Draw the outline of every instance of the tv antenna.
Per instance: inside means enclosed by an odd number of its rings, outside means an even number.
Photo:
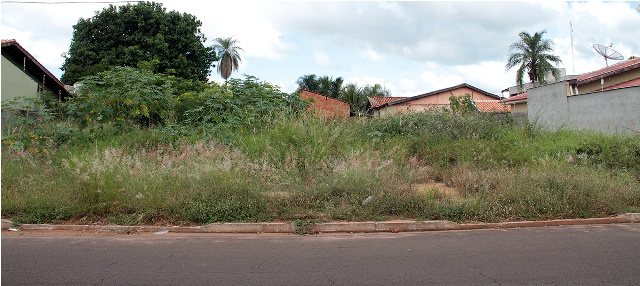
[[[594,44],[593,47],[596,51],[599,54],[603,57],[604,57],[607,68],[608,66],[608,59],[617,60],[623,60],[624,58],[621,54],[613,49],[612,48],[612,44],[611,44],[607,47],[608,46],[598,44]]]

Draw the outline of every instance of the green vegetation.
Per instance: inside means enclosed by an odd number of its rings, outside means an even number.
[[[297,81],[298,89],[304,89],[344,101],[351,104],[351,114],[359,116],[365,114],[367,111],[368,99],[369,96],[392,96],[389,90],[378,84],[372,85],[365,85],[364,87],[360,87],[353,83],[344,84],[344,80],[340,77],[334,79],[328,76],[323,76],[319,77],[314,74],[310,74],[299,77]]]
[[[414,113],[383,119],[324,120],[295,111],[294,101],[269,84],[249,77],[220,86],[212,84],[199,93],[193,92],[175,97],[174,115],[180,107],[184,110],[182,122],[176,114],[171,124],[133,125],[125,129],[118,127],[117,120],[99,124],[94,122],[84,129],[78,129],[74,121],[40,120],[3,127],[2,146],[2,215],[20,223],[41,223],[71,221],[78,223],[155,224],[189,225],[223,222],[290,221],[302,226],[318,222],[340,220],[360,221],[402,218],[423,220],[442,219],[460,222],[479,221],[489,222],[546,219],[600,217],[640,211],[640,140],[633,136],[614,136],[572,131],[547,132],[503,115],[446,112]]]
[[[239,54],[239,50],[244,50],[238,46],[237,47],[238,41],[230,37],[228,38],[217,38],[216,40],[217,44],[213,46],[217,50],[220,57],[218,64],[218,71],[225,80],[226,82],[233,71],[236,71],[239,67],[239,63],[241,62],[241,58]]]
[[[134,5],[128,4],[117,7],[112,5],[98,12],[91,18],[78,20],[77,24],[73,26],[73,38],[64,62],[61,68],[64,72],[60,79],[67,84],[73,84],[87,76],[92,76],[116,66],[136,67],[143,63],[153,63],[156,72],[174,75],[183,79],[206,81],[213,63],[218,59],[213,48],[204,46],[206,38],[200,29],[202,23],[193,15],[171,11],[167,12],[161,3],[142,2]]]
[[[510,47],[510,51],[514,51],[509,56],[506,66],[507,70],[517,66],[516,81],[521,88],[523,85],[523,78],[526,71],[531,83],[538,82],[545,84],[545,75],[551,74],[557,81],[560,77],[560,71],[550,63],[558,64],[562,62],[560,58],[552,54],[553,50],[553,42],[542,38],[546,31],[536,32],[533,36],[526,32],[519,33],[520,40],[513,43]]]

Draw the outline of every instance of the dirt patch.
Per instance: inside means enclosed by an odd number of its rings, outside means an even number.
[[[419,193],[428,194],[432,192],[436,199],[442,199],[446,198],[450,199],[454,201],[459,201],[463,199],[458,190],[454,188],[446,186],[444,183],[435,182],[433,181],[423,183],[417,183],[412,185],[412,189]]]

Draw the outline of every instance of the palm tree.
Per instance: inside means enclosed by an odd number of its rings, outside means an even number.
[[[299,77],[296,82],[298,85],[299,89],[304,89],[321,94],[334,98],[339,98],[342,87],[344,81],[341,76],[334,79],[328,76],[321,76],[319,77],[314,74],[310,74]]]
[[[216,40],[217,44],[213,46],[217,51],[220,56],[217,70],[225,80],[225,83],[233,71],[237,71],[241,60],[239,53],[239,50],[244,50],[238,46],[237,47],[238,41],[234,39],[233,40],[233,36],[228,38],[217,38]]]
[[[516,76],[516,80],[521,89],[523,85],[523,78],[526,71],[532,84],[537,81],[541,83],[545,83],[545,75],[550,74],[558,81],[560,77],[560,71],[551,64],[551,61],[557,65],[562,62],[559,57],[551,54],[553,42],[542,38],[546,31],[537,32],[532,36],[526,32],[519,33],[520,40],[514,43],[510,47],[510,52],[515,50],[515,52],[510,53],[506,67],[507,70],[519,65]]]

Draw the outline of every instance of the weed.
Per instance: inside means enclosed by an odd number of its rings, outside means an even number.
[[[571,131],[547,132],[505,117],[472,113],[461,116],[446,112],[414,113],[388,118],[337,120],[327,120],[301,114],[274,115],[264,110],[258,112],[262,118],[256,126],[236,125],[233,137],[198,136],[197,132],[183,137],[179,131],[168,137],[166,127],[120,129],[113,123],[91,125],[81,131],[69,121],[41,121],[2,133],[2,215],[23,223],[42,223],[81,219],[84,223],[151,224],[202,224],[218,222],[293,221],[297,232],[309,233],[309,223],[337,220],[363,221],[400,218],[411,219],[443,219],[457,221],[507,221],[564,218],[599,217],[640,210],[640,141],[634,136],[613,136]],[[42,132],[29,135],[36,130],[25,126],[37,126]],[[245,86],[258,84],[250,81]]]

